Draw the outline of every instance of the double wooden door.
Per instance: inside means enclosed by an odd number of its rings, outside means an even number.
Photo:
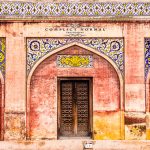
[[[61,80],[60,83],[60,125],[59,132],[60,136],[65,137],[85,137],[90,136],[91,131],[90,133],[91,128],[90,123],[90,109],[89,104],[90,106],[89,98],[90,100],[89,89],[90,89],[89,80]]]

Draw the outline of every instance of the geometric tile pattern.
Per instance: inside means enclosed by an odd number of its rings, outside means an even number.
[[[145,51],[144,49],[145,55],[145,80],[146,80],[149,72],[150,66],[150,38],[145,38]]]
[[[54,17],[73,16],[96,16],[94,17],[101,16],[150,16],[150,3],[139,2],[135,3],[131,2],[127,3],[115,2],[105,2],[85,3],[87,2],[81,3],[68,3],[62,2],[58,3],[46,2],[14,2],[2,1],[4,2],[0,2],[0,18],[4,17],[7,18],[19,18],[38,17]]]
[[[3,76],[5,76],[5,57],[6,43],[5,38],[0,38],[0,70]]]
[[[57,66],[60,67],[67,68],[72,67],[89,68],[93,67],[93,57],[89,55],[57,55]]]
[[[27,75],[28,75],[32,68],[38,60],[39,60],[44,56],[49,53],[50,53],[58,48],[59,48],[72,43],[75,42],[86,46],[96,50],[97,51],[105,55],[111,59],[116,65],[123,75],[124,73],[124,42],[123,38],[84,38],[80,37],[82,38],[27,38]]]

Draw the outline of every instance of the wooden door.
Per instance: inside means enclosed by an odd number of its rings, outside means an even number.
[[[89,80],[61,80],[60,83],[60,128],[59,133],[60,131],[60,136],[65,137],[85,137],[90,136],[90,122],[89,103]]]

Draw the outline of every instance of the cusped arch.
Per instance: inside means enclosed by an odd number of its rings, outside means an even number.
[[[67,45],[66,45],[56,49],[57,50],[52,51],[45,55],[40,59],[36,63],[30,71],[27,79],[27,116],[29,116],[30,108],[30,82],[33,74],[37,67],[46,59],[54,54],[59,52],[63,50],[72,46],[78,46],[87,50],[94,53],[95,54],[99,56],[100,56],[106,60],[112,65],[116,72],[117,73],[120,84],[120,107],[121,113],[124,109],[123,94],[123,83],[124,83],[122,74],[121,72],[115,63],[106,55],[102,53],[101,53],[94,49],[79,43],[75,42],[72,43]],[[30,138],[29,127],[30,129],[29,123],[27,118],[27,138]],[[121,122],[122,122],[123,122],[123,118],[121,118]],[[125,127],[121,126],[122,129]],[[121,123],[121,125],[124,124],[122,123]],[[124,139],[124,137],[121,138]]]

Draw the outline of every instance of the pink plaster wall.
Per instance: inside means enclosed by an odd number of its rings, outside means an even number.
[[[144,25],[145,24],[127,23],[129,24],[124,24],[124,32],[125,40],[124,38],[125,44],[125,110],[128,111],[139,111],[144,112],[145,110],[145,94],[144,71],[144,37],[146,37],[145,33],[146,31],[146,24]]]
[[[21,112],[24,116],[23,120],[24,124],[26,120],[26,116],[25,114],[27,106],[26,103],[27,99],[26,94],[27,87],[26,83],[27,79],[26,74],[26,50],[25,37],[64,37],[65,34],[45,32],[45,27],[52,26],[62,26],[69,23],[69,21],[66,23],[62,23],[42,22],[36,23],[32,22],[28,23],[21,22],[1,23],[0,26],[0,37],[6,37],[6,63],[5,86],[5,122],[9,122],[8,118],[11,116],[7,115],[8,112],[16,117],[14,114],[15,113],[19,116]],[[121,92],[125,95],[123,98],[126,112],[145,112],[145,103],[146,99],[149,104],[149,97],[145,96],[144,69],[144,37],[150,37],[150,24],[145,22],[83,22],[78,23],[88,27],[105,27],[106,31],[101,34],[92,33],[86,33],[84,37],[124,37],[125,67],[124,84],[122,85],[126,88]],[[117,109],[118,106],[113,104],[110,108],[111,102],[110,104],[106,104],[103,102],[100,103],[99,96],[104,97],[104,93],[100,92],[95,88],[98,92],[94,99],[98,103],[94,103],[94,110],[103,111],[100,109],[104,106],[104,110],[107,110],[108,108]],[[76,76],[80,75],[79,70],[83,69],[72,69],[67,73],[67,69],[62,69],[58,71],[57,70],[58,76],[65,75]],[[38,80],[46,82],[46,72],[41,73],[44,68],[38,69],[39,71],[36,70],[34,74]],[[18,139],[18,137],[15,137],[15,134],[11,132],[13,125],[9,129],[5,129],[5,135],[7,135],[7,130],[12,136],[5,136],[5,140],[10,139]],[[47,81],[49,88],[53,88],[57,91],[55,83],[54,85],[55,87],[51,86],[50,82],[57,82],[56,77],[50,75],[51,71],[49,69],[49,76],[53,78]],[[53,93],[55,98],[53,111],[49,109],[49,112],[53,112],[56,114],[57,109],[56,96],[56,91]],[[87,69],[83,73],[84,76],[89,73],[91,69]],[[41,79],[37,78],[37,74],[36,72],[43,74]],[[39,110],[34,109],[31,113],[36,114]],[[92,80],[98,84],[96,77]],[[52,121],[56,123],[56,117]],[[89,74],[94,75],[94,71]],[[104,90],[103,85],[100,89]],[[31,121],[35,124],[32,118],[31,117]],[[39,90],[41,89],[37,88],[37,94]],[[58,128],[53,126],[52,128],[56,129]],[[16,134],[21,133],[18,130]],[[53,135],[56,137],[56,131]],[[102,64],[98,67],[102,68]],[[149,89],[148,87],[147,92],[148,94]],[[108,93],[108,90],[104,91]],[[46,98],[41,96],[43,99]],[[97,68],[97,73],[99,70]],[[107,79],[103,79],[108,81]],[[111,82],[114,80],[110,80]],[[36,87],[36,83],[34,86]],[[33,91],[36,89],[35,87]],[[102,72],[101,75],[102,78]],[[99,103],[99,105],[96,104]],[[124,123],[123,126],[124,129]],[[35,94],[31,91],[35,95]]]
[[[93,77],[93,111],[96,112],[118,111],[120,106],[120,91],[119,80],[116,72],[114,68],[103,58],[78,46],[73,46],[58,53],[60,54],[89,54],[93,55],[94,61],[93,68],[58,68],[56,65],[56,60],[57,54],[55,54],[43,61],[37,68],[34,72],[31,79],[30,94],[30,134],[31,138],[35,139],[44,138],[57,138],[57,77]]]
[[[3,134],[2,132],[3,126],[3,113],[2,100],[2,85],[0,80],[0,140],[4,139],[3,138]]]

